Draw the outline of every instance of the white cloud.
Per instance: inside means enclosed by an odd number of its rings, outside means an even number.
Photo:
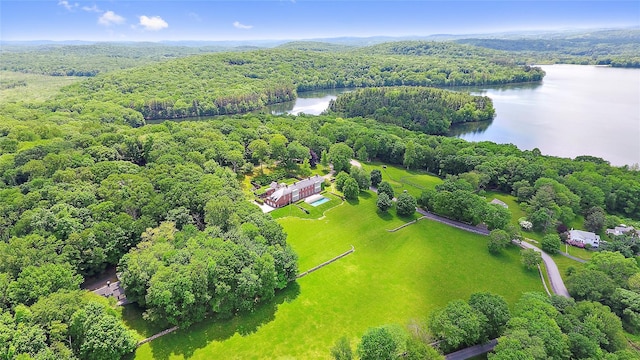
[[[168,27],[169,26],[167,22],[160,17],[158,16],[148,17],[143,15],[139,17],[140,23],[140,25],[144,27],[147,30],[153,31],[157,31]]]
[[[93,12],[100,13],[103,11],[97,7],[98,6],[94,4],[94,5],[90,7],[88,6],[83,6],[82,9],[83,10],[87,12]]]
[[[59,6],[63,6],[65,8],[69,11],[70,11],[74,10],[72,9],[79,6],[79,4],[77,3],[72,4],[68,2],[70,1],[65,0],[61,0],[57,2]]]
[[[240,29],[247,30],[253,28],[253,26],[251,25],[245,25],[239,22],[240,21],[235,21],[233,24],[234,27]]]
[[[102,25],[109,26],[115,24],[121,24],[125,22],[125,18],[119,15],[118,15],[112,11],[107,11],[101,15],[98,20],[98,23]]]

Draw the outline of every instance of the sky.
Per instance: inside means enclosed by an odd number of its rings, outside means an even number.
[[[502,32],[629,27],[640,27],[640,1],[505,1],[461,1],[455,0],[441,1],[429,0],[397,1],[337,0],[331,1],[309,0],[214,1],[160,1],[140,0],[136,1],[34,0],[0,0],[0,40],[9,41],[52,40],[112,41],[251,40],[287,40],[338,37],[403,36],[426,36],[436,34],[481,34]]]

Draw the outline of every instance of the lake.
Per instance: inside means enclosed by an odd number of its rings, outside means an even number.
[[[466,88],[473,93],[492,97],[497,117],[491,122],[483,124],[466,124],[452,129],[451,135],[470,141],[490,141],[498,143],[511,143],[522,149],[539,148],[543,154],[573,158],[579,155],[590,155],[600,157],[617,166],[640,163],[640,69],[628,69],[575,65],[551,65],[542,67],[547,74],[542,83],[480,88]]]
[[[547,74],[541,83],[522,84],[476,88],[468,87],[454,89],[491,97],[496,111],[496,118],[490,122],[456,125],[449,134],[470,141],[490,141],[498,143],[511,143],[524,150],[540,149],[543,154],[571,158],[581,155],[590,155],[603,158],[616,166],[640,164],[640,69],[628,69],[581,65],[541,65]],[[287,113],[317,115],[326,110],[330,101],[340,94],[353,89],[329,89],[298,93],[297,100],[268,106],[265,110],[273,114]],[[155,124],[163,120],[147,121]]]
[[[640,69],[627,69],[579,65],[541,65],[547,74],[542,83],[508,85],[477,88],[470,87],[454,89],[491,97],[496,111],[496,118],[490,122],[456,125],[449,135],[459,137],[469,141],[490,141],[498,143],[511,143],[523,149],[539,148],[543,154],[573,158],[580,155],[590,155],[603,158],[617,166],[640,163]],[[268,110],[274,114],[288,113],[318,115],[328,107],[329,101],[349,89],[332,89],[310,92],[301,92],[295,101],[269,106]]]

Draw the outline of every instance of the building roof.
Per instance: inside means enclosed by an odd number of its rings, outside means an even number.
[[[508,208],[508,205],[504,202],[496,198],[495,198],[490,202],[492,204],[496,204],[504,207],[504,208]]]
[[[570,238],[573,240],[576,240],[588,243],[600,242],[600,238],[597,234],[590,232],[579,230],[573,230],[573,229],[569,231]]]
[[[617,226],[613,229],[607,229],[606,232],[607,234],[618,235],[622,235],[634,230],[634,227],[622,224],[619,226]]]
[[[268,197],[276,203],[282,196],[289,194],[295,190],[302,189],[313,185],[318,182],[323,182],[323,177],[316,175],[300,181],[298,181],[293,184],[279,188]]]

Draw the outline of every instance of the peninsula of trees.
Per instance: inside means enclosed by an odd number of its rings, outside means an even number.
[[[370,88],[342,94],[335,101],[331,101],[328,112],[345,117],[368,117],[383,123],[395,124],[410,130],[420,131],[429,134],[446,134],[452,124],[459,123],[492,120],[495,114],[491,99],[485,96],[473,96],[465,93],[448,91],[434,88],[412,87],[400,87],[398,88]]]

